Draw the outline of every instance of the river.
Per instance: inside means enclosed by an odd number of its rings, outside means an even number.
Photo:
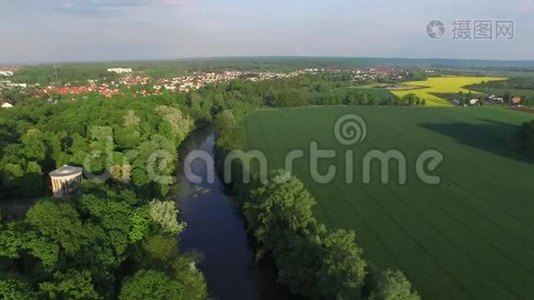
[[[285,288],[276,283],[276,274],[273,262],[265,261],[259,264],[254,260],[254,252],[245,230],[245,223],[233,205],[230,196],[224,193],[224,187],[216,175],[213,183],[206,183],[207,168],[205,163],[201,160],[195,160],[191,166],[193,173],[204,178],[203,183],[197,186],[193,186],[184,175],[182,165],[178,171],[179,191],[176,198],[181,218],[187,225],[186,229],[181,235],[179,246],[182,253],[194,251],[201,252],[203,258],[198,266],[205,276],[211,298],[222,300],[259,299],[294,299]],[[180,161],[184,159],[188,152],[197,149],[205,150],[213,156],[214,152],[215,138],[213,132],[207,129],[195,131],[183,144],[180,151]]]

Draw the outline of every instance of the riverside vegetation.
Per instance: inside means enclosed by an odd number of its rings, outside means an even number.
[[[349,89],[346,80],[337,76],[327,77],[299,76],[294,78],[254,82],[238,80],[218,85],[211,85],[189,93],[169,93],[142,97],[135,93],[135,88],[107,100],[94,93],[66,97],[54,96],[58,104],[50,104],[38,99],[26,100],[18,94],[22,106],[0,112],[0,188],[2,199],[39,198],[22,220],[13,220],[7,215],[3,216],[0,229],[0,296],[9,299],[59,298],[80,299],[200,299],[208,297],[203,276],[194,266],[194,258],[176,252],[177,237],[183,226],[178,219],[168,219],[161,216],[177,215],[173,204],[165,200],[171,191],[171,182],[153,182],[145,168],[152,152],[163,150],[171,155],[158,160],[157,175],[172,176],[178,157],[176,149],[193,128],[214,121],[218,129],[218,146],[220,153],[237,148],[239,138],[237,121],[257,107],[288,107],[315,104],[388,105],[422,105],[420,99],[397,98],[388,93],[368,93],[364,90]],[[315,202],[299,180],[277,172],[267,185],[234,186],[234,190],[243,202],[242,210],[247,219],[251,233],[258,242],[259,256],[272,255],[277,263],[280,281],[289,286],[293,292],[312,298],[331,298],[418,299],[406,277],[397,271],[380,272],[362,257],[363,250],[357,245],[354,232],[328,229],[315,218],[312,209]],[[77,192],[65,200],[49,199],[48,172],[64,164],[82,166],[88,156],[91,162],[87,169],[95,174],[109,173],[110,179],[103,183],[84,182]]]

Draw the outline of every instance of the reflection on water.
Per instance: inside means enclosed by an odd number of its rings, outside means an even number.
[[[224,193],[222,184],[216,177],[213,183],[203,183],[197,186],[191,186],[187,188],[187,180],[183,175],[183,168],[180,167],[178,178],[181,183],[179,188],[181,192],[177,198],[181,219],[187,223],[187,229],[182,233],[179,245],[182,252],[198,251],[202,253],[203,261],[198,265],[206,278],[210,294],[213,298],[225,300],[248,299],[288,299],[292,298],[287,291],[276,283],[275,270],[272,262],[267,261],[257,264],[254,259],[254,253],[246,235],[244,221],[232,205],[230,197]],[[213,151],[215,140],[213,132],[202,130],[194,133],[183,145],[180,151],[182,161],[190,150],[201,149],[213,155]],[[200,160],[195,160],[192,165],[193,173],[206,179],[206,164]]]

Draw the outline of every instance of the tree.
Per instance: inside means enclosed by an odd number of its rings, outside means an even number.
[[[44,282],[39,284],[40,294],[48,299],[81,299],[85,300],[98,299],[102,299],[95,290],[90,273],[86,271],[68,270],[64,273],[56,272],[53,277],[54,280],[50,282]]]
[[[143,243],[143,250],[147,255],[150,259],[161,262],[168,262],[172,260],[176,255],[176,248],[177,240],[174,235],[161,235],[153,235],[147,238]]]
[[[13,300],[30,300],[35,299],[35,293],[31,289],[29,285],[21,281],[13,279],[9,279],[7,280],[0,280],[0,299]]]
[[[289,175],[281,171],[277,171],[270,179],[268,183],[255,190],[251,193],[250,200],[245,203],[243,210],[254,236],[260,242],[263,251],[273,251],[280,240],[286,231],[296,232],[303,231],[315,221],[312,212],[312,207],[316,202],[304,187],[303,183],[296,178]]]
[[[46,157],[47,153],[47,148],[45,142],[41,139],[43,138],[43,134],[40,130],[36,129],[30,129],[27,133],[23,135],[21,139],[22,143],[24,156],[30,159],[41,161]]]
[[[203,300],[207,298],[208,294],[206,283],[203,274],[196,268],[195,263],[191,258],[182,255],[176,257],[172,263],[172,267],[174,271],[176,280],[181,283],[185,288],[185,299],[192,300]]]
[[[129,236],[130,241],[134,242],[141,241],[149,233],[151,218],[149,211],[146,207],[136,209],[130,216],[130,221],[132,225],[128,236]]]
[[[342,230],[336,230],[327,234],[323,241],[324,253],[321,259],[322,266],[319,272],[319,285],[322,292],[330,298],[343,299],[356,299],[360,298],[363,285],[366,274],[366,263],[362,256],[362,250],[356,244],[354,232]]]
[[[236,130],[236,126],[237,122],[232,111],[228,110],[225,110],[216,115],[215,120],[215,127],[217,131],[217,146],[223,149],[230,150],[238,149],[237,148],[238,143],[237,139],[238,133]]]
[[[79,215],[75,209],[66,203],[61,203],[54,200],[41,200],[32,206],[26,215],[26,222],[31,225],[41,234],[49,238],[58,243],[67,254],[71,255],[80,249],[86,242],[87,235],[82,225]]]
[[[187,135],[192,130],[193,126],[193,121],[186,116],[177,108],[169,106],[158,106],[155,110],[170,126],[171,136],[166,135],[170,138],[175,137],[175,141],[180,142],[184,140]],[[166,130],[162,130],[160,129],[160,133],[164,135]]]
[[[368,105],[369,103],[369,99],[367,93],[363,93],[360,99],[360,105]]]
[[[123,126],[123,127],[136,126],[138,126],[140,122],[140,118],[136,115],[135,111],[131,110],[128,110],[126,115],[124,116],[123,121],[124,119]]]
[[[138,130],[137,126],[127,126],[129,127],[118,128],[114,130],[114,138],[119,148],[128,149],[134,148],[138,145],[141,140],[141,134]]]
[[[321,242],[317,239],[311,239],[302,235],[292,234],[287,234],[284,238],[279,240],[279,244],[275,258],[278,269],[278,279],[280,283],[288,286],[293,293],[305,296],[311,298],[320,298],[323,292],[318,284],[320,278],[318,277],[321,266],[322,251]]]
[[[162,300],[167,300],[171,299],[176,300],[185,299],[185,288],[181,283],[171,278],[162,272],[150,270],[142,270],[137,272],[134,276],[126,280],[123,285],[119,297],[120,300],[143,300],[147,299]]]
[[[283,107],[289,107],[304,106],[308,104],[308,96],[306,92],[302,89],[285,89],[280,92],[278,97],[273,104],[274,106]]]
[[[149,207],[150,215],[152,219],[156,224],[160,225],[164,232],[174,234],[178,234],[184,229],[185,225],[179,222],[177,218],[178,214],[178,210],[176,208],[175,202],[171,201],[166,201],[154,200],[149,203]]]
[[[383,272],[378,281],[377,290],[372,293],[369,299],[372,300],[420,300],[421,298],[416,291],[412,290],[412,285],[403,273],[399,271],[393,271],[389,269]]]
[[[59,245],[49,238],[45,237],[38,232],[27,228],[27,225],[20,223],[11,223],[7,226],[6,226],[0,230],[0,257],[12,259],[18,259],[30,255],[40,260],[44,269],[49,270],[53,268],[57,264],[59,257]],[[30,271],[27,264],[21,269],[21,272]]]
[[[116,195],[112,195],[107,199],[103,199],[94,195],[83,195],[81,201],[83,210],[91,216],[91,220],[87,223],[91,224],[91,237],[88,239],[95,244],[105,245],[110,249],[95,254],[100,255],[100,260],[117,267],[126,257],[126,251],[130,241],[129,237],[132,227],[130,215],[132,212],[132,208],[128,203],[116,198]]]

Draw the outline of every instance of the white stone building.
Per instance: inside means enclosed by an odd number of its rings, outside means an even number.
[[[73,191],[74,189],[78,187],[81,182],[83,175],[83,168],[65,165],[49,173],[51,179],[52,189],[55,197],[62,197]]]

